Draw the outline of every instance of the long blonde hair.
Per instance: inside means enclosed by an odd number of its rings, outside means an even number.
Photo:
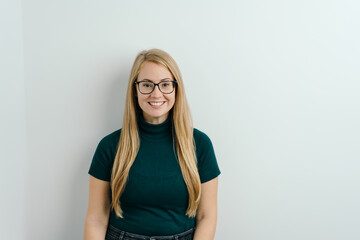
[[[190,109],[186,97],[182,77],[179,69],[173,58],[165,51],[158,49],[142,50],[137,56],[132,67],[128,84],[123,122],[123,124],[111,176],[112,206],[117,216],[123,218],[121,206],[119,199],[124,190],[128,177],[130,169],[137,155],[139,149],[140,143],[137,122],[137,118],[141,111],[137,101],[135,83],[141,69],[142,64],[146,61],[153,62],[165,66],[172,74],[177,82],[175,94],[175,104],[168,114],[173,114],[174,138],[178,160],[189,195],[189,200],[186,215],[194,218],[199,204],[201,192],[201,186],[200,179],[197,167],[196,150],[195,142],[193,136],[193,124]]]

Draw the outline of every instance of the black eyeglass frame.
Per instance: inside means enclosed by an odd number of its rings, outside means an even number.
[[[156,86],[158,86],[159,91],[164,94],[171,94],[175,89],[175,85],[176,87],[177,81],[175,80],[171,81],[165,80],[167,81],[162,81],[158,83],[155,83],[151,81],[147,80],[142,80],[144,81],[138,81],[134,82],[134,85],[144,82],[149,82],[153,84],[154,84],[154,86],[151,92],[147,93],[145,93],[141,92],[139,86],[138,87],[140,93],[146,95],[150,94],[154,91]],[[174,87],[172,91],[170,93],[166,93],[162,92],[159,85],[164,82],[169,83],[173,83],[173,87]]]

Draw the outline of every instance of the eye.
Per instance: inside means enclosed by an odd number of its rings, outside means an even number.
[[[164,87],[168,87],[172,84],[171,83],[170,81],[165,81],[161,82],[161,85]]]
[[[152,88],[153,86],[153,84],[149,82],[143,82],[141,85],[142,87],[147,88]]]

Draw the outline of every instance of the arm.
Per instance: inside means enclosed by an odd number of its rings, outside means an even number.
[[[110,194],[109,196],[110,188],[110,182],[100,180],[90,175],[89,182],[89,197],[87,213],[85,221],[84,236],[84,240],[101,240],[105,239],[106,229],[107,231],[108,222],[110,211]]]
[[[194,236],[194,240],[213,240],[215,235],[217,218],[217,197],[218,181],[218,177],[202,184],[201,185],[201,197],[196,217],[196,227]]]

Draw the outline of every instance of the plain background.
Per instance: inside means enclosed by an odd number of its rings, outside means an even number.
[[[101,138],[121,127],[126,89],[131,66],[138,51],[155,47],[169,52],[177,62],[182,72],[195,126],[211,138],[222,173],[219,180],[217,240],[237,239],[250,240],[311,240],[360,239],[360,150],[360,96],[360,32],[360,1],[330,0],[311,0],[283,1],[279,0],[205,1],[140,0],[136,1],[26,0],[2,0],[0,8],[1,43],[0,47],[1,81],[1,125],[1,172],[0,239],[82,239],[84,221],[88,198],[88,169],[96,147]]]

